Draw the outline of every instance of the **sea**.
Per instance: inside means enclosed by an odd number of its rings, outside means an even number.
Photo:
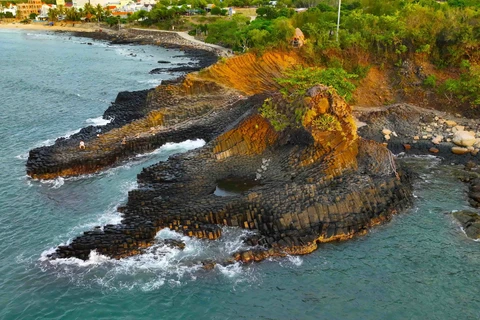
[[[49,181],[33,180],[26,176],[25,165],[29,149],[54,143],[56,138],[69,135],[90,124],[102,125],[109,121],[101,116],[120,91],[151,88],[179,74],[148,74],[163,59],[175,64],[191,62],[182,52],[153,46],[111,45],[105,42],[76,37],[70,34],[2,29],[0,33],[0,319],[363,319],[480,319],[480,243],[467,238],[450,212],[469,208],[466,196],[466,187],[458,178],[460,168],[447,164],[434,157],[403,158],[399,160],[416,173],[413,206],[386,224],[373,228],[368,234],[349,241],[323,244],[313,254],[266,260],[260,263],[219,266],[206,272],[199,263],[204,258],[227,256],[243,247],[242,239],[247,231],[231,228],[225,229],[221,240],[213,241],[188,238],[168,230],[157,233],[157,239],[179,238],[187,244],[183,251],[157,245],[141,255],[115,261],[92,251],[89,260],[65,259],[50,261],[46,256],[56,248],[95,226],[121,222],[116,207],[125,203],[129,191],[136,187],[136,175],[145,167],[167,159],[170,155],[201,147],[203,140],[191,140],[175,144],[169,143],[149,154],[138,155],[114,168],[95,174]]]

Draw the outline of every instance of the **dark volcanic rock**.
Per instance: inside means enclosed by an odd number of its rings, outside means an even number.
[[[166,68],[156,68],[150,71],[149,73],[152,74],[160,74],[168,72],[182,72],[186,73],[198,71],[202,69],[202,67],[193,65],[194,66],[185,66]]]
[[[477,212],[463,211],[453,212],[453,215],[460,223],[464,231],[468,237],[475,240],[480,239],[480,216]]]
[[[128,203],[122,207],[123,217],[121,224],[87,232],[73,240],[71,244],[60,247],[52,257],[76,257],[87,260],[91,250],[116,258],[132,255],[153,244],[156,233],[163,228],[169,228],[189,236],[213,240],[222,236],[222,226],[231,226],[258,231],[244,241],[255,248],[235,254],[233,258],[244,262],[259,261],[271,256],[284,256],[288,254],[303,254],[311,252],[322,242],[348,239],[358,234],[365,234],[369,227],[389,220],[393,214],[409,205],[411,193],[409,176],[399,168],[392,166],[392,154],[378,143],[357,138],[348,106],[332,95],[326,86],[307,101],[314,112],[319,104],[330,101],[329,114],[339,120],[341,131],[329,131],[312,126],[313,119],[304,119],[305,130],[288,129],[279,134],[256,110],[266,98],[242,100],[240,104],[227,108],[232,113],[228,119],[223,115],[210,130],[222,124],[224,130],[202,148],[180,155],[173,156],[167,161],[145,168],[138,176],[139,189],[129,192]],[[250,186],[229,197],[220,197],[213,193],[219,181],[252,181]],[[198,135],[207,130],[197,127],[192,132]],[[214,264],[206,263],[205,268],[211,268]],[[173,138],[180,132],[176,131],[169,137]]]

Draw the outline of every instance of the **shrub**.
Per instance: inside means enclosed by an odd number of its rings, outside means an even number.
[[[436,87],[436,82],[437,80],[435,75],[428,75],[424,81],[423,80],[423,85],[427,87],[434,88]]]
[[[316,85],[321,84],[333,87],[337,92],[341,96],[347,101],[351,101],[353,92],[357,88],[350,80],[359,77],[355,74],[350,74],[341,68],[331,68],[323,69],[312,67],[304,67],[300,66],[295,68],[286,70],[283,77],[275,79],[278,83],[284,87],[281,91],[285,96],[293,95],[294,96],[301,96],[305,94],[308,89]]]
[[[312,123],[318,130],[325,131],[339,131],[342,129],[339,120],[334,116],[330,114],[322,114],[313,120]]]
[[[282,131],[291,124],[288,118],[284,113],[280,112],[272,101],[271,98],[267,98],[264,102],[262,106],[259,110],[260,114],[266,119],[267,119],[276,131]]]
[[[213,7],[210,12],[211,12],[212,15],[221,15],[222,11],[223,10],[219,7]]]

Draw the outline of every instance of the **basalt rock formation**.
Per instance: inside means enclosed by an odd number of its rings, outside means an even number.
[[[59,247],[53,257],[76,257],[87,260],[91,249],[112,257],[119,258],[138,253],[144,248],[154,243],[154,238],[159,229],[168,228],[192,236],[214,240],[221,236],[223,225],[255,230],[259,232],[247,239],[247,243],[253,246],[252,250],[237,253],[233,258],[244,261],[261,260],[267,257],[309,253],[317,248],[318,243],[345,239],[367,232],[368,228],[389,219],[396,211],[408,205],[410,193],[408,177],[395,167],[390,152],[380,144],[358,138],[349,106],[326,87],[316,86],[309,91],[303,102],[309,111],[303,120],[303,128],[276,132],[267,120],[258,114],[257,109],[260,104],[248,99],[242,103],[252,106],[233,122],[232,126],[200,149],[176,156],[143,170],[138,177],[139,188],[130,192],[127,204],[121,208],[123,219],[121,225],[107,225],[102,229],[86,232],[67,246]],[[215,195],[215,190],[224,180],[250,182],[250,189],[223,197]],[[314,119],[326,114],[335,117],[341,125],[333,131],[316,128]]]
[[[278,85],[273,79],[284,69],[300,62],[294,54],[268,53],[261,58],[249,54],[231,59],[195,74],[188,74],[183,81],[165,84],[148,93],[141,108],[145,116],[85,140],[86,150],[79,150],[76,144],[65,142],[51,148],[32,150],[27,166],[28,173],[35,178],[49,178],[95,172],[138,153],[154,149],[166,142],[178,142],[186,139],[203,138],[208,142],[204,147],[179,155],[144,169],[138,176],[138,189],[129,192],[127,203],[118,210],[124,214],[121,223],[87,231],[67,245],[58,247],[52,258],[76,257],[87,260],[92,250],[111,257],[120,258],[137,254],[154,243],[156,233],[163,228],[169,228],[190,236],[215,240],[222,236],[222,225],[254,230],[246,241],[252,249],[234,254],[233,259],[244,261],[259,261],[267,257],[309,253],[316,249],[319,243],[350,238],[367,232],[370,227],[390,219],[392,215],[410,204],[411,188],[408,174],[397,167],[390,151],[380,143],[359,138],[350,106],[329,88],[321,85],[311,88],[305,96],[289,102],[277,91]],[[278,132],[258,111],[267,98],[280,106],[295,103],[306,111],[299,122]]]

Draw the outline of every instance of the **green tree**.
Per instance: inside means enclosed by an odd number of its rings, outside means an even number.
[[[34,20],[37,16],[37,14],[36,13],[32,13],[29,15],[29,19]]]
[[[216,6],[212,8],[210,12],[213,15],[221,15],[222,11],[223,10],[219,7]]]
[[[59,13],[58,9],[56,8],[52,8],[48,11],[48,15],[49,21],[57,21]]]

